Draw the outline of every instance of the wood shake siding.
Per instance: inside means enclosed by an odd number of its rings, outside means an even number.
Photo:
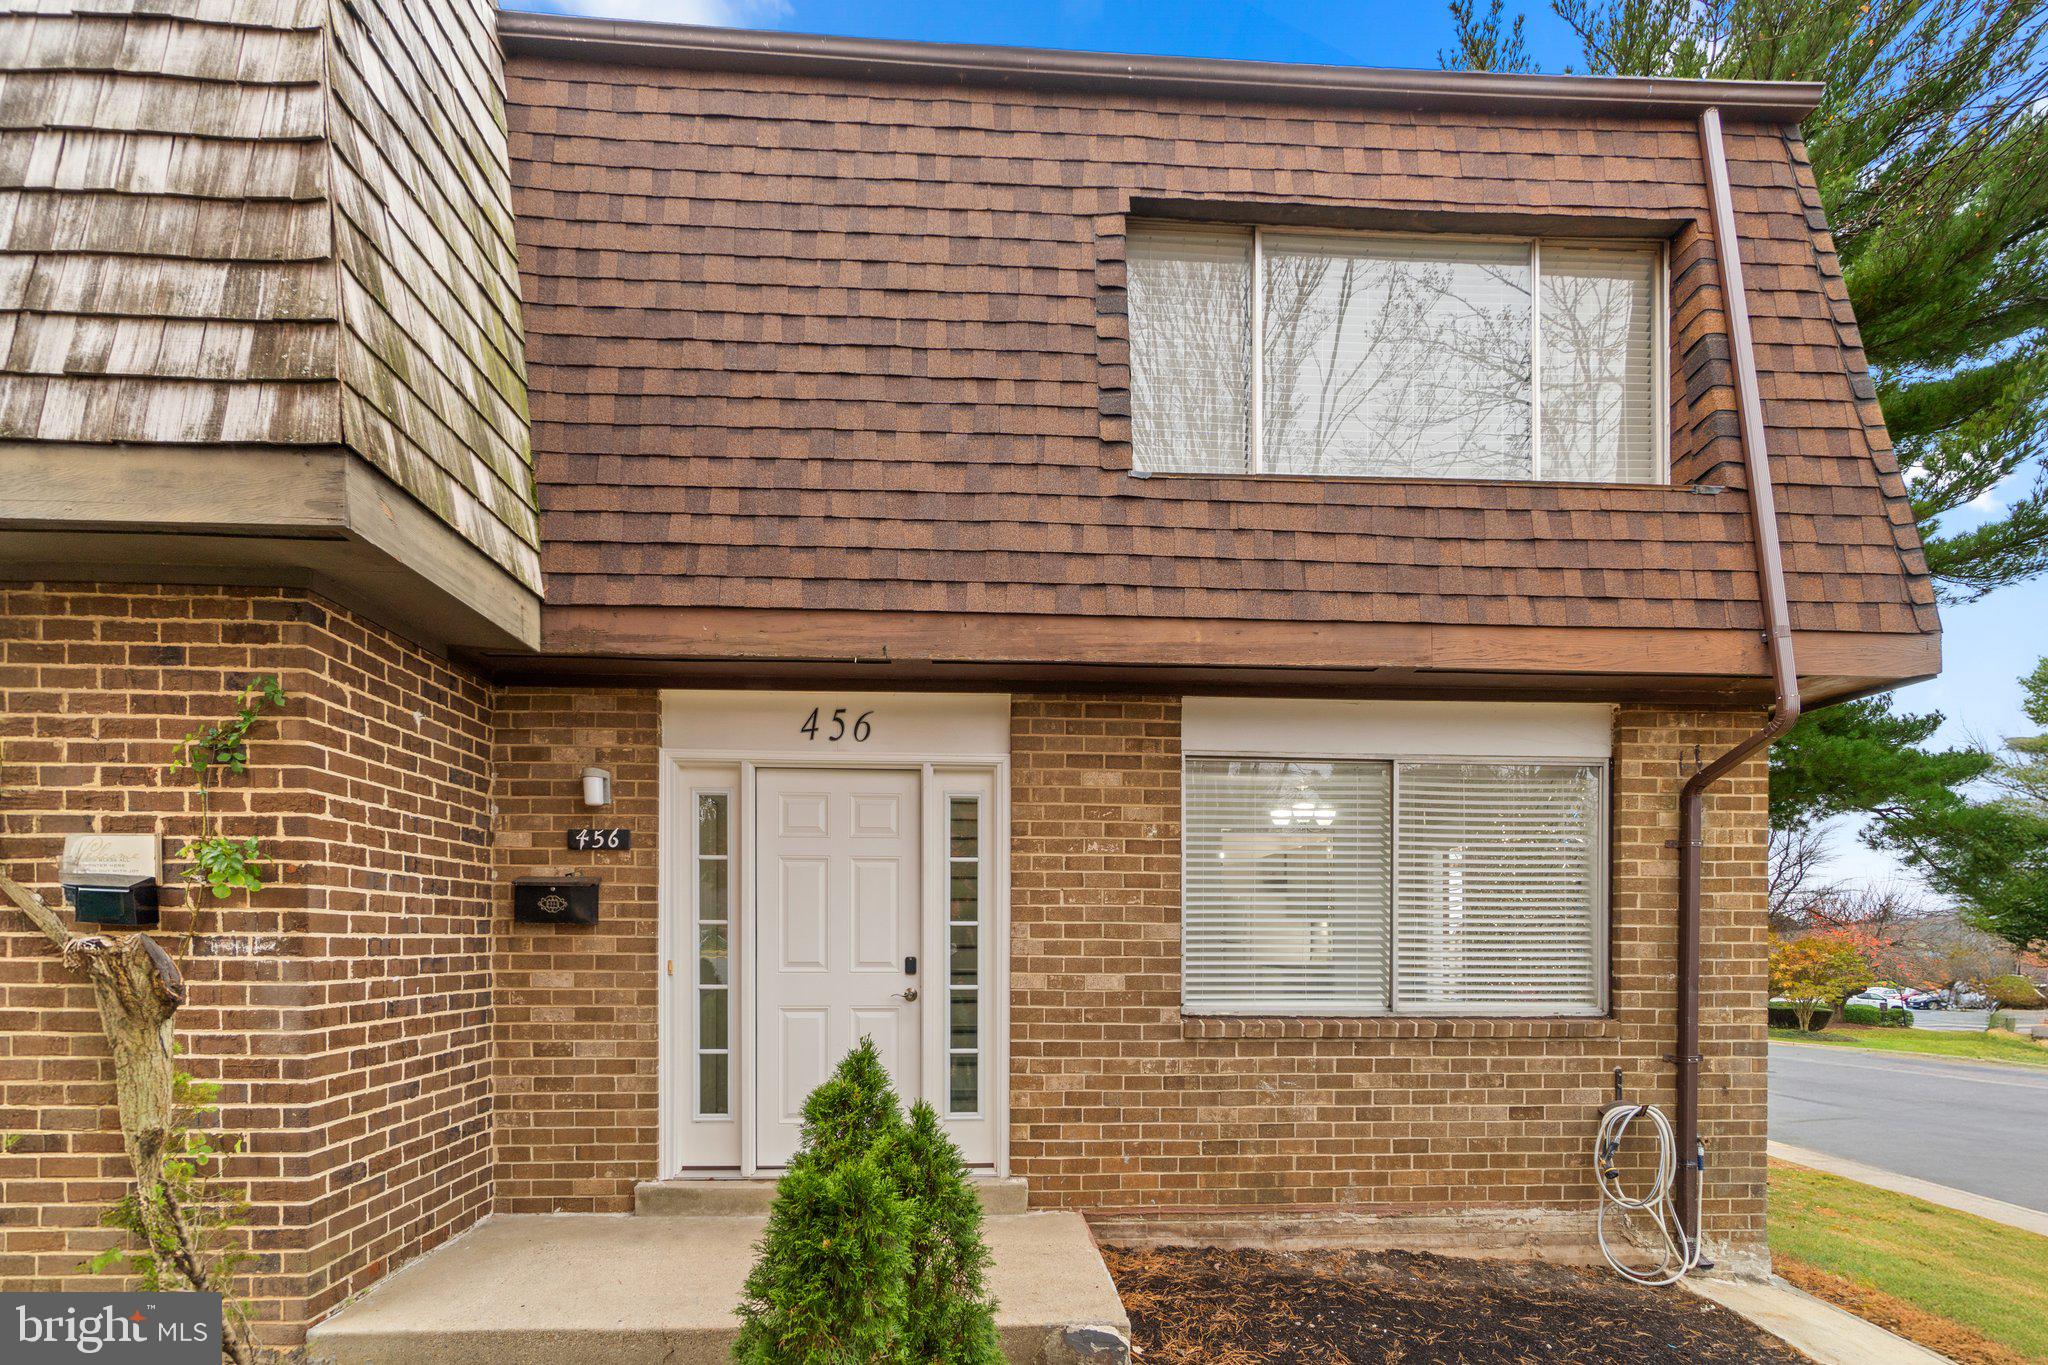
[[[1489,1235],[1534,1224],[1583,1235],[1596,1202],[1586,1144],[1617,1067],[1632,1097],[1672,1106],[1678,795],[1689,773],[1757,728],[1766,669],[1720,266],[1689,93],[1622,98],[1613,82],[1408,87],[1207,64],[1181,76],[1031,72],[1095,59],[1014,53],[949,70],[938,47],[871,64],[830,41],[694,30],[499,16],[488,0],[45,0],[0,17],[0,544],[82,556],[49,509],[139,550],[98,577],[146,575],[203,540],[256,549],[179,566],[242,587],[0,582],[0,865],[51,898],[64,836],[94,831],[188,838],[200,812],[162,760],[253,674],[277,673],[291,703],[256,732],[251,769],[215,797],[224,833],[263,840],[269,885],[225,902],[189,895],[171,866],[160,935],[186,963],[185,1066],[222,1086],[220,1128],[248,1138],[225,1171],[252,1191],[250,1282],[264,1343],[290,1349],[322,1315],[490,1213],[623,1212],[663,1164],[662,1067],[689,1057],[686,1017],[662,1047],[664,859],[664,690],[696,686],[977,687],[1009,698],[1007,905],[1007,1159],[1038,1205],[1213,1230],[1242,1215],[1418,1215]],[[1350,696],[1588,697],[1613,704],[1605,1015],[1567,1018],[1186,1016],[1181,992],[1183,696],[1341,691]],[[1132,475],[1126,243],[1132,219],[1159,216],[1352,228],[1635,237],[1668,246],[1669,485]],[[1786,86],[1728,114],[1727,148],[1804,686],[1818,700],[1925,674],[1939,662],[1934,596],[1826,224]],[[128,1175],[91,994],[17,915],[0,924],[1,1289],[77,1289]],[[1704,1224],[1730,1264],[1764,1263],[1766,770],[1756,757],[1709,793],[1703,850],[1702,1125],[1711,1145]],[[601,917],[583,928],[514,923],[514,878],[595,876]],[[565,828],[629,828],[629,850],[569,853]],[[201,460],[254,473],[247,489],[179,478]],[[212,498],[279,517],[219,535]],[[581,770],[613,774],[609,808],[582,806]],[[152,540],[159,484],[188,496]]]
[[[333,389],[339,346],[322,86],[326,0],[239,7],[52,4],[0,15],[0,440],[324,445],[341,439],[340,416]]]
[[[350,444],[531,588],[539,585],[517,274],[505,137],[501,61],[490,29],[495,7],[486,0],[338,0],[332,5],[329,92],[336,247],[341,266],[342,315],[350,341],[341,353],[343,427]]]
[[[63,443],[352,449],[530,589],[540,587],[498,55],[483,0],[279,0],[221,5],[188,0],[149,6],[105,0],[0,15],[0,441]]]
[[[1735,407],[1698,136],[1691,119],[1647,114],[1435,111],[910,81],[821,71],[778,74],[589,62],[514,50],[507,69],[549,599],[555,608],[736,608],[1206,621],[1707,629],[1751,633],[1759,626],[1752,543],[1736,459]],[[1571,233],[1634,221],[1671,241],[1673,486],[1131,476],[1124,235],[1129,218],[1163,209],[1179,214]],[[1933,599],[1796,130],[1731,122],[1729,145],[1798,630],[1913,635],[1935,631]]]

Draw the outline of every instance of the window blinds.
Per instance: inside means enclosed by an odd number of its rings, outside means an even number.
[[[1531,259],[1528,243],[1347,237],[1270,232],[1264,236],[1262,468],[1276,473],[1526,479],[1530,476]]]
[[[1599,769],[1584,764],[1402,764],[1397,787],[1393,978],[1396,1007],[1402,1011],[1517,1014],[1594,1013],[1601,1007],[1598,953],[1601,837]]]
[[[1189,758],[1186,765],[1184,823],[1183,1008],[1192,1013],[1290,1015],[1382,1013],[1540,1015],[1596,1013],[1604,1007],[1604,825],[1601,765],[1557,762],[1399,762]]]
[[[1251,237],[1243,230],[1159,226],[1132,232],[1127,245],[1128,304],[1131,324],[1133,448],[1143,452],[1141,468],[1163,472],[1246,472],[1249,467],[1251,291]]]
[[[1127,236],[1134,462],[1146,472],[1649,482],[1661,478],[1662,434],[1669,415],[1660,406],[1661,251],[1656,245],[1389,235],[1140,223]]]
[[[1362,1013],[1386,1009],[1386,982],[1390,769],[1385,763],[1222,760],[1189,760],[1186,773],[1185,899],[1183,925],[1184,1005],[1193,1012]]]
[[[1541,477],[1563,480],[1646,482],[1660,477],[1656,400],[1656,256],[1639,248],[1591,247],[1546,243],[1541,247]]]

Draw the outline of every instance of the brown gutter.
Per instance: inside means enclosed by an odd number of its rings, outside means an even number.
[[[1677,1005],[1677,1139],[1680,1165],[1676,1196],[1678,1217],[1689,1238],[1698,1239],[1694,1186],[1702,1177],[1697,1170],[1700,1046],[1701,901],[1703,802],[1706,790],[1745,760],[1787,732],[1798,719],[1801,708],[1780,545],[1736,225],[1732,206],[1719,109],[1708,107],[1699,120],[1734,369],[1767,651],[1776,695],[1769,722],[1688,778],[1680,795],[1678,846],[1680,862]]]
[[[1814,83],[1682,80],[1623,77],[1535,76],[1237,61],[835,37],[500,11],[496,25],[504,52],[582,61],[784,73],[797,72],[954,85],[973,84],[1108,91],[1131,95],[1174,94],[1301,103],[1594,112],[1691,117],[1707,106],[1720,106],[1732,118],[1784,123],[1800,121],[1816,107],[1824,87]]]

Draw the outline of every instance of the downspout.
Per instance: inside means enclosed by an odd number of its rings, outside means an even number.
[[[1703,803],[1706,790],[1745,760],[1790,730],[1801,711],[1782,559],[1739,248],[1718,107],[1703,110],[1699,121],[1734,374],[1766,647],[1776,696],[1768,722],[1691,776],[1682,789],[1679,806],[1679,893],[1677,1011],[1677,1143],[1680,1163],[1675,1203],[1687,1237],[1696,1244],[1700,1237],[1697,1198],[1702,1175],[1699,1140],[1701,916]]]

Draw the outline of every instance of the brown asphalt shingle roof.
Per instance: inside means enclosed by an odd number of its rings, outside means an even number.
[[[707,606],[1328,621],[1757,629],[1754,567],[1743,494],[1660,487],[1130,477],[1122,240],[1127,214],[1195,200],[1436,214],[1541,215],[1599,230],[1632,218],[1672,234],[1672,453],[1676,478],[1738,485],[1734,413],[1697,135],[1688,119],[1613,114],[1423,112],[1034,89],[919,86],[824,74],[771,74],[591,63],[513,54],[507,83],[549,604]],[[1797,629],[1914,633],[1936,630],[1931,593],[1796,130],[1731,123],[1730,156]]]

